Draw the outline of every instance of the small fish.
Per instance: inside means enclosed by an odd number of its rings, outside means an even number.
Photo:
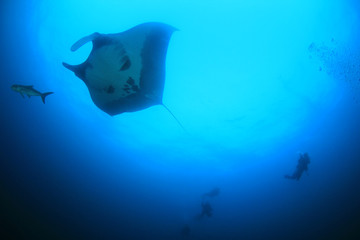
[[[50,92],[42,93],[38,91],[33,88],[33,85],[26,86],[24,85],[19,85],[15,84],[11,86],[11,89],[16,92],[19,92],[23,98],[25,94],[26,95],[30,98],[32,96],[41,96],[43,102],[45,105],[45,97],[51,94],[53,94],[53,92]]]

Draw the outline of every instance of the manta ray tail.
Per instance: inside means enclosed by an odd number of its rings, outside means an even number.
[[[176,117],[170,110],[166,105],[162,104],[166,110],[170,113],[177,122],[182,129],[187,133],[188,133],[186,129],[185,129],[181,123]]]
[[[47,93],[42,93],[41,96],[43,102],[45,105],[45,97],[49,95],[55,93],[53,92],[45,92]]]

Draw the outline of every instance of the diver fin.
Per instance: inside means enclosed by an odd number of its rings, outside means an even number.
[[[79,40],[72,45],[71,50],[71,51],[75,51],[85,44],[90,41],[92,41],[97,38],[100,34],[96,32],[92,34],[84,37]]]
[[[42,93],[41,96],[43,102],[45,105],[45,97],[49,95],[55,93],[53,92],[45,92],[47,93]]]

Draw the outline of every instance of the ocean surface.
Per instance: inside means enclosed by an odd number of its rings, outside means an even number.
[[[199,240],[314,240],[360,240],[360,2],[356,0],[171,0],[2,0],[0,4],[0,114],[0,239],[65,239],[172,240],[188,239]],[[69,49],[78,40],[93,33],[119,33],[146,22],[166,23],[178,29],[171,37],[166,57],[166,74],[163,101],[182,125],[160,104],[143,110],[111,116],[96,107],[84,82],[63,66],[62,62],[80,64],[86,60],[93,48],[90,42],[73,52]],[[10,87],[15,84],[31,86],[41,93],[52,92],[43,104],[39,96],[23,97]],[[297,167],[301,153],[308,153],[311,163],[306,167]],[[300,180],[284,178],[296,171],[302,173]]]

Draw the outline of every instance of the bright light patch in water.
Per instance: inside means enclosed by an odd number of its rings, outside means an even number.
[[[330,77],[319,70],[318,65],[309,60],[308,46],[313,42],[334,38],[344,44],[352,35],[346,24],[348,7],[344,1],[300,1],[244,1],[224,1],[220,4],[216,1],[93,1],[76,1],[64,0],[62,1],[39,1],[34,10],[33,23],[34,23],[35,45],[44,57],[48,71],[48,76],[52,76],[54,88],[60,89],[67,98],[65,104],[72,106],[72,111],[85,117],[95,119],[96,126],[105,126],[113,141],[125,142],[135,148],[158,145],[173,148],[189,142],[201,142],[200,146],[216,145],[220,149],[224,147],[246,154],[253,153],[263,154],[272,149],[278,149],[288,139],[294,139],[307,128],[309,123],[317,122],[321,117],[336,101],[337,96],[335,90],[338,84]],[[85,85],[81,81],[61,65],[62,60],[74,65],[83,62],[91,50],[91,44],[87,44],[74,53],[70,51],[71,45],[79,39],[94,32],[107,33],[118,33],[146,21],[160,21],[172,25],[180,30],[173,35],[168,48],[166,81],[163,101],[173,112],[192,135],[186,135],[163,107],[159,106],[135,113],[124,114],[111,118],[94,106]],[[333,28],[331,35],[327,29]]]

